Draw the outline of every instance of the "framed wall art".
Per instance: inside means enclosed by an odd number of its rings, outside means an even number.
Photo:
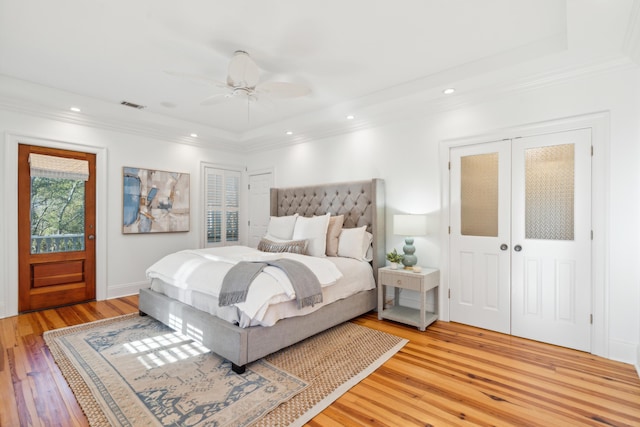
[[[190,177],[188,173],[171,172],[131,167],[123,167],[123,234],[157,233],[168,232],[188,232],[190,225]]]

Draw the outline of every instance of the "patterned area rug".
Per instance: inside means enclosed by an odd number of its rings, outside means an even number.
[[[62,329],[45,332],[44,339],[92,426],[160,426],[164,425],[187,426],[277,426],[302,425],[395,354],[407,341],[389,334],[350,323],[345,323],[249,365],[244,375],[237,375],[231,371],[229,363],[188,338],[181,336],[154,319],[133,314]]]

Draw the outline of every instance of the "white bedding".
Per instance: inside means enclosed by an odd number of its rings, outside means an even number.
[[[243,327],[258,325],[271,326],[281,319],[307,314],[327,304],[364,290],[376,288],[370,263],[348,258],[332,257],[315,257],[286,253],[267,253],[243,246],[225,247],[182,251],[171,254],[158,261],[147,270],[147,277],[151,280],[152,290],[156,291]],[[245,302],[226,307],[218,307],[218,298],[223,276],[238,261],[264,261],[279,258],[290,258],[304,263],[319,279],[323,292],[323,303],[301,309],[296,308],[295,294],[288,278],[281,270],[275,267],[266,267],[251,285]]]

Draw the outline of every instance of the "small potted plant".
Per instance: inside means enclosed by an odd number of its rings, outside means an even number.
[[[399,254],[395,248],[394,247],[393,251],[386,254],[386,258],[391,264],[391,268],[393,269],[397,269],[398,265],[402,260],[403,259],[403,255]]]

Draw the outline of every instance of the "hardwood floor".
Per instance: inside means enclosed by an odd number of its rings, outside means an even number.
[[[309,422],[308,426],[438,426],[461,425],[574,426],[583,425],[606,426],[640,426],[640,380],[633,366],[600,358],[589,354],[526,340],[454,323],[436,322],[426,332],[388,321],[378,321],[374,313],[354,320],[359,324],[410,339],[409,343],[382,367],[357,385]],[[87,421],[43,341],[42,332],[49,330],[138,311],[136,296],[24,314],[0,320],[0,426],[84,426]]]

